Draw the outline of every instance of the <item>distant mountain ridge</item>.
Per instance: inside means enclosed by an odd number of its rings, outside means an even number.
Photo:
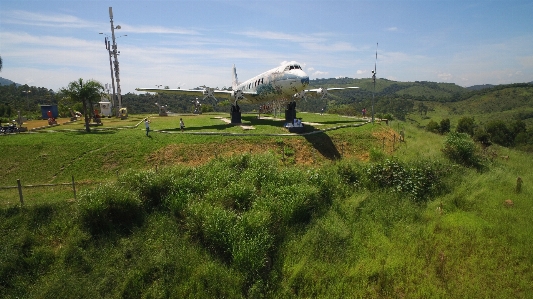
[[[479,90],[487,88],[491,88],[495,86],[497,86],[498,85],[488,84],[485,84],[481,85],[475,85],[467,87],[465,87],[469,90]]]
[[[7,85],[16,84],[16,86],[20,86],[21,84],[16,83],[8,79],[7,79],[0,77],[0,85]]]

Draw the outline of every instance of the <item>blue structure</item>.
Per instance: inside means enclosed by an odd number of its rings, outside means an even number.
[[[42,119],[48,119],[48,111],[51,111],[54,118],[57,118],[58,116],[58,110],[57,105],[40,105],[42,114]]]

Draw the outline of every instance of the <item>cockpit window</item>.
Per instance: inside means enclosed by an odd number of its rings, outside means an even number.
[[[297,65],[293,65],[285,66],[287,67],[283,70],[285,71],[294,70],[292,69],[297,69],[302,70],[301,66],[296,64]]]

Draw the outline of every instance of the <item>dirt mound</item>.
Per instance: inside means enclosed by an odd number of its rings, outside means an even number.
[[[234,140],[223,143],[214,143],[198,145],[194,144],[174,144],[166,146],[154,152],[148,156],[147,162],[151,164],[162,165],[166,165],[181,164],[193,166],[204,164],[214,158],[222,156],[230,156],[235,154],[254,153],[252,154],[272,152],[281,156],[285,151],[285,157],[293,160],[295,164],[304,164],[302,165],[312,164],[317,155],[313,155],[313,148],[303,140],[299,139],[286,139],[283,143],[270,141],[262,143],[254,143],[241,140]]]
[[[147,162],[151,165],[172,165],[179,164],[193,166],[202,165],[214,158],[247,153],[257,154],[270,152],[274,153],[289,163],[299,165],[310,165],[340,158],[354,158],[363,161],[369,160],[369,148],[381,146],[385,137],[385,152],[393,153],[394,134],[398,143],[398,134],[389,127],[384,127],[372,133],[369,140],[363,144],[326,137],[316,137],[304,139],[298,138],[289,138],[281,140],[266,139],[261,143],[237,139],[221,143],[195,144],[172,144],[161,148],[150,154],[147,158]]]

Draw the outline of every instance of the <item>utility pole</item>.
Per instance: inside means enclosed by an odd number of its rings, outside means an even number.
[[[107,51],[108,49],[109,54],[109,58],[111,77],[112,86],[113,96],[112,101],[111,101],[113,106],[115,107],[117,116],[118,116],[119,112],[119,111],[116,100],[115,84],[114,79],[112,61],[112,56],[110,43],[111,42],[106,39],[105,38],[106,46]]]
[[[117,88],[117,93],[118,105],[117,116],[120,116],[120,109],[122,108],[121,101],[121,91],[120,84],[119,67],[117,45],[116,45],[114,29],[121,29],[120,25],[114,27],[113,22],[113,16],[112,7],[109,7],[109,12],[111,28],[112,36],[112,53],[114,58],[115,80],[116,78]]]
[[[376,54],[375,67],[373,71],[372,70],[373,88],[374,86],[372,101],[372,124],[374,124],[374,100],[376,87],[376,83],[377,65],[377,54],[378,42],[376,45]]]

